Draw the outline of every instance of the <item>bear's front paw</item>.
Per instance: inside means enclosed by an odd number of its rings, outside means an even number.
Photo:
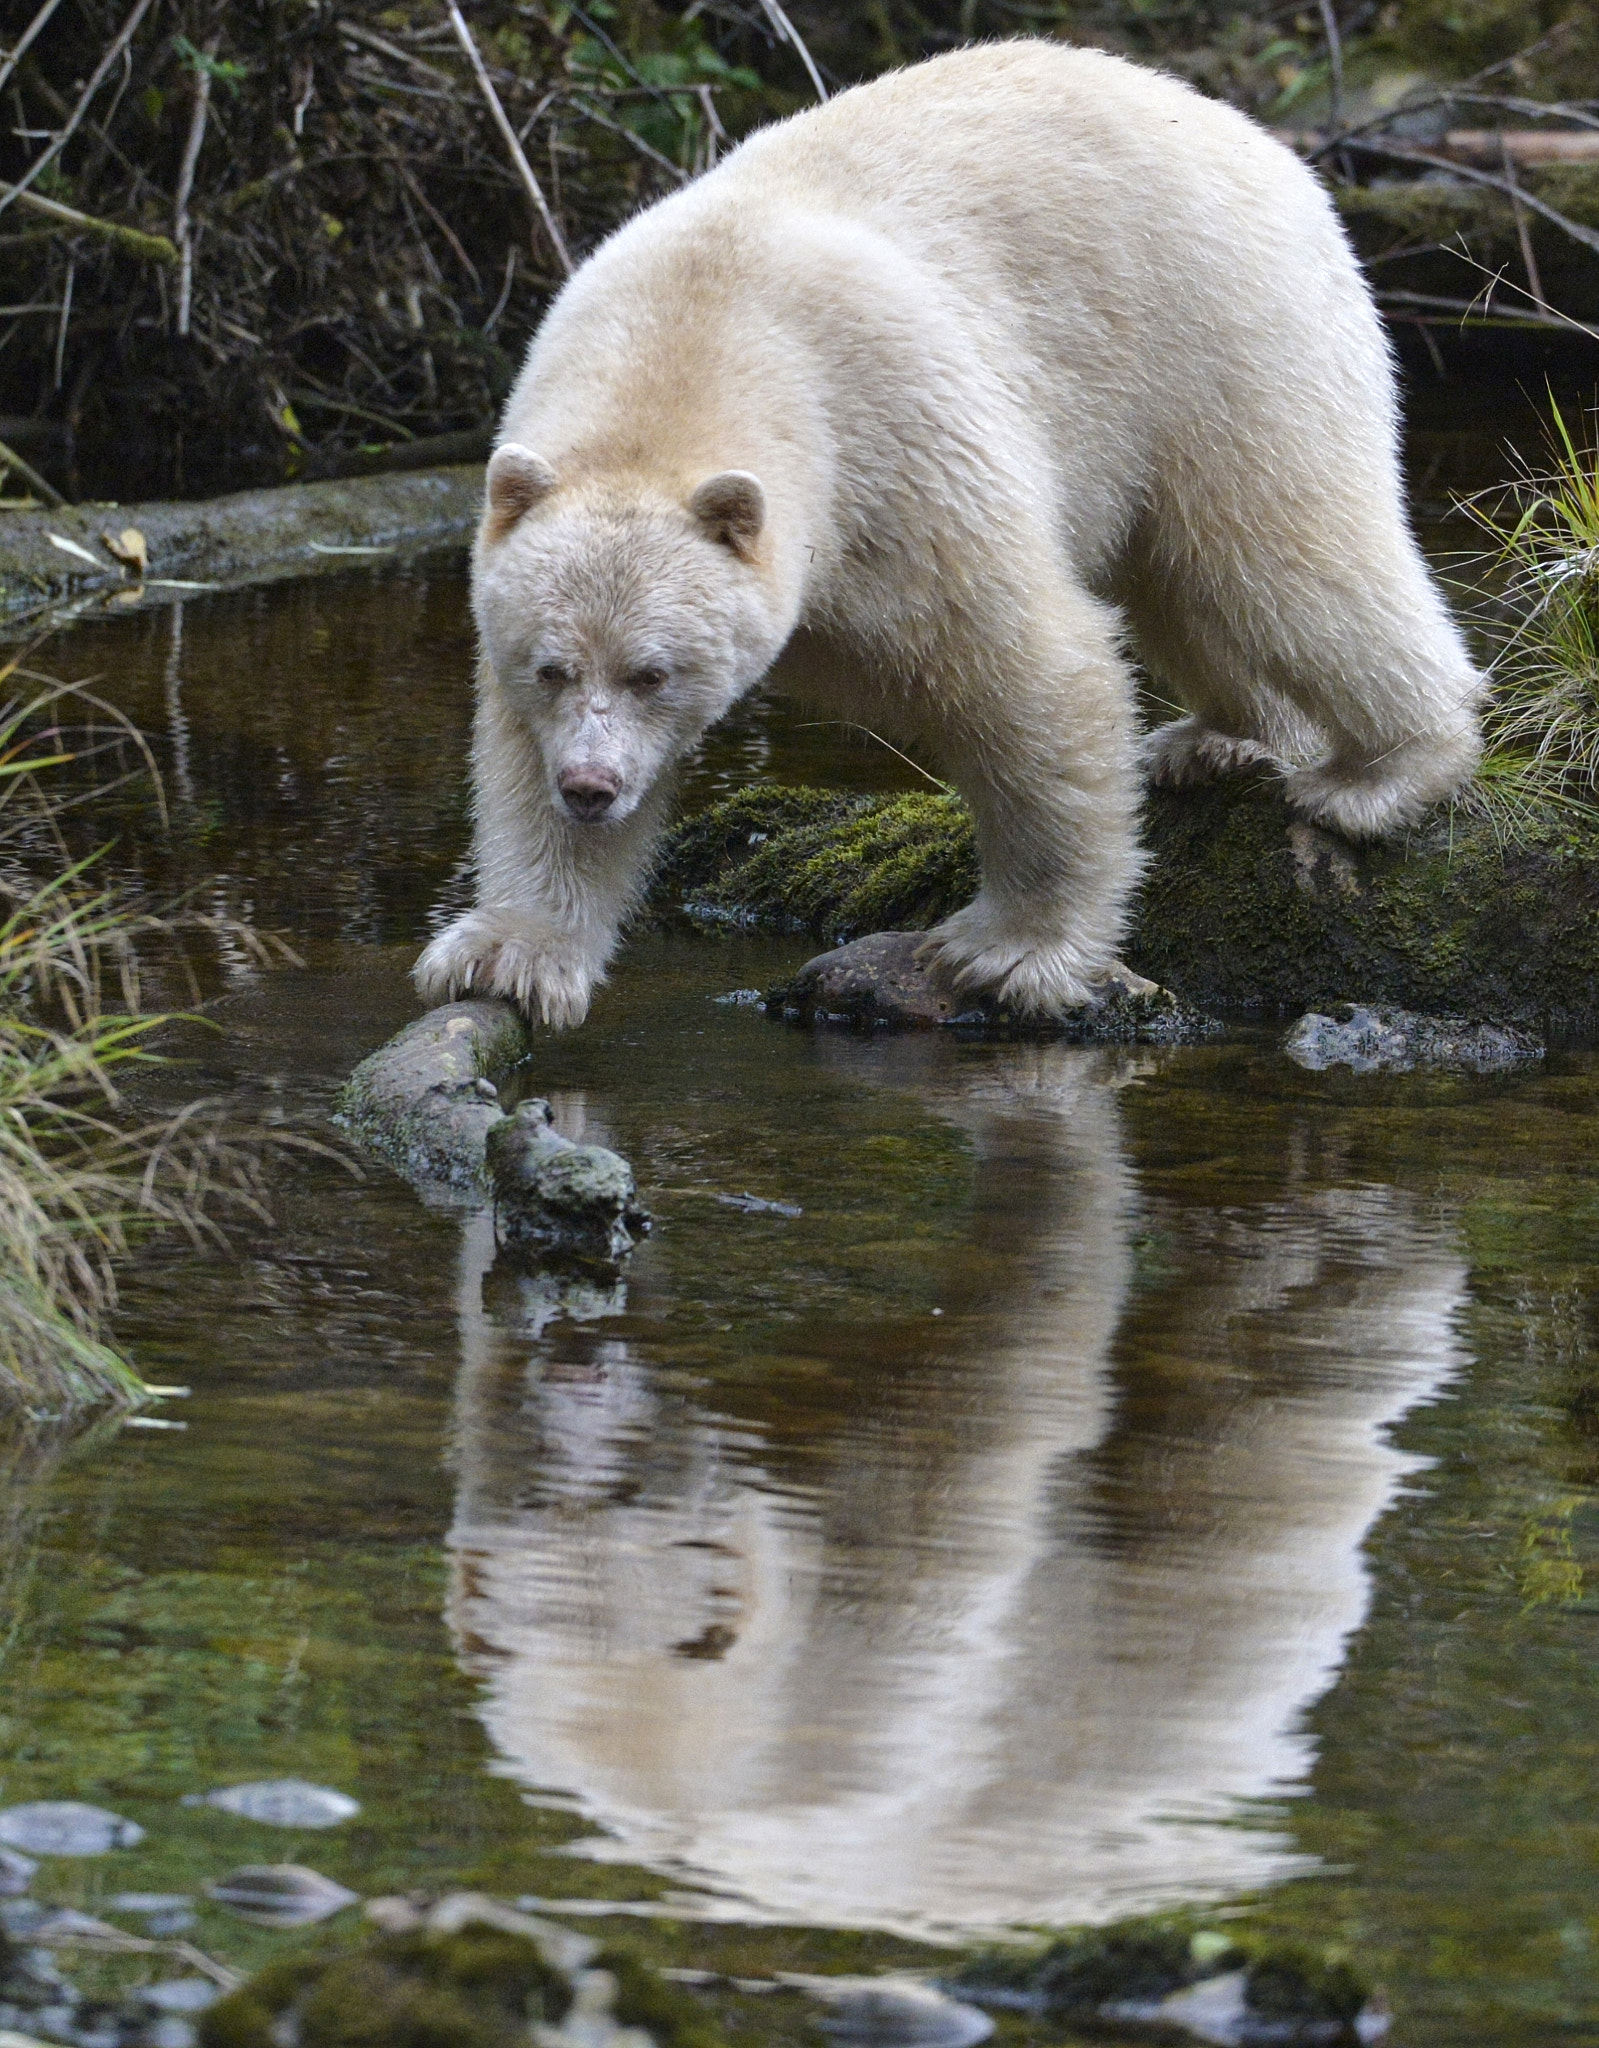
[[[980,898],[931,932],[918,953],[923,965],[961,994],[985,998],[1019,1015],[1045,1017],[1075,1009],[1093,1000],[1112,955],[1089,955],[1082,945],[1065,936],[1024,935],[1007,929]]]
[[[509,1000],[530,1019],[554,1029],[570,1028],[584,1021],[599,971],[558,936],[513,913],[478,909],[459,918],[433,939],[418,961],[412,975],[422,999],[432,1005],[466,994]]]

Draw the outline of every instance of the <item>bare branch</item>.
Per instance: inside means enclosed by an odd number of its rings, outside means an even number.
[[[827,102],[828,95],[818,70],[805,44],[798,34],[778,0],[761,0],[762,8],[780,39],[786,42],[793,48],[803,64],[819,102]]]
[[[471,32],[455,0],[446,0],[447,11],[456,34],[472,68],[481,93],[512,157],[534,209],[548,237],[565,274],[571,276],[575,268],[564,238],[489,75]]]
[[[0,62],[0,88],[4,85],[19,61],[48,22],[61,0],[45,0],[43,5],[3,62]]]
[[[1457,178],[1483,185],[1513,199],[1517,195],[1503,178],[1428,152],[1402,149],[1367,139],[1346,138],[1341,146],[1348,149],[1426,168],[1442,170]],[[1599,253],[1599,233],[1571,219],[1532,193],[1520,191],[1520,203],[1549,221],[1584,247]]]
[[[179,252],[173,243],[164,236],[153,235],[118,223],[96,218],[23,188],[0,183],[0,209],[13,198],[25,208],[42,215],[66,230],[91,234],[113,242],[142,259],[173,268],[179,264]]]
[[[64,507],[67,501],[56,491],[54,487],[4,442],[0,442],[0,470],[12,469],[47,506],[54,508]]]
[[[178,336],[188,338],[191,322],[193,243],[188,208],[197,164],[206,129],[213,79],[212,65],[221,37],[215,34],[208,39],[202,56],[206,60],[195,66],[195,96],[179,174],[174,213],[174,240],[180,252],[180,273],[177,318]]]
[[[0,212],[30,187],[47,166],[55,160],[79,125],[105,77],[120,57],[154,0],[136,0],[133,8],[92,74],[67,120],[48,146],[30,166],[17,185],[0,189]]]

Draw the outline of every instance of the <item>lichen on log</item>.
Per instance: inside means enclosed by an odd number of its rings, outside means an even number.
[[[1128,965],[1197,1006],[1291,1011],[1348,1001],[1392,1003],[1419,1011],[1525,1024],[1543,1032],[1585,1033],[1599,1026],[1599,837],[1554,812],[1507,844],[1489,820],[1447,806],[1400,840],[1359,848],[1293,817],[1271,775],[1260,772],[1198,790],[1152,793],[1143,822],[1151,859],[1122,954]],[[839,792],[755,786],[722,801],[677,828],[658,875],[657,899],[696,920],[808,933],[835,944],[873,929],[926,929],[971,898],[978,875],[970,818],[958,800],[939,796],[860,797]]]

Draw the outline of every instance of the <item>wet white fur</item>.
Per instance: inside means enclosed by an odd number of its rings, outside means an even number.
[[[1141,748],[1125,639],[1190,718],[1160,729],[1143,747],[1155,776],[1187,781],[1265,752],[1308,762],[1288,773],[1289,797],[1306,816],[1358,837],[1410,823],[1467,776],[1476,757],[1477,678],[1409,531],[1400,498],[1393,375],[1371,302],[1324,191],[1292,155],[1243,117],[1167,78],[1094,51],[1023,42],[971,49],[885,78],[753,137],[709,176],[624,226],[567,285],[538,334],[501,426],[502,516],[487,515],[474,563],[482,651],[475,755],[479,905],[430,944],[417,969],[422,993],[502,992],[554,1026],[580,1021],[646,873],[677,759],[768,672],[824,709],[891,735],[953,779],[974,810],[985,876],[979,896],[933,934],[933,949],[964,984],[1041,1011],[1079,1001],[1114,955],[1141,861],[1136,832]],[[729,469],[759,478],[765,522],[743,553],[688,507],[697,486]],[[623,793],[598,825],[567,816],[555,780],[572,763],[620,775]],[[534,672],[555,659],[579,678],[554,690]],[[669,674],[653,694],[626,681],[642,664]]]

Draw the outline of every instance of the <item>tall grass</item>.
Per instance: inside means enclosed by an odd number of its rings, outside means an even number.
[[[1466,508],[1493,543],[1488,568],[1501,589],[1480,618],[1494,646],[1486,752],[1476,792],[1489,814],[1513,834],[1553,808],[1599,820],[1599,449],[1589,437],[1579,441],[1558,404],[1551,400],[1552,430],[1548,463],[1542,470],[1527,469],[1505,489],[1477,497]]]
[[[187,946],[216,933],[216,921],[183,912],[156,915],[103,878],[103,852],[73,857],[65,832],[69,814],[123,780],[128,749],[161,798],[148,753],[132,726],[84,691],[38,677],[15,662],[0,670],[0,687],[17,693],[0,703],[0,1392],[38,1416],[106,1401],[137,1403],[151,1390],[106,1339],[106,1318],[116,1299],[116,1266],[141,1234],[178,1230],[197,1241],[214,1236],[227,1209],[262,1214],[259,1147],[240,1140],[215,1105],[197,1104],[150,1122],[130,1115],[125,1086],[131,1070],[158,1058],[153,1041],[172,1016],[141,1006],[141,972],[159,952],[163,970],[190,974]]]

